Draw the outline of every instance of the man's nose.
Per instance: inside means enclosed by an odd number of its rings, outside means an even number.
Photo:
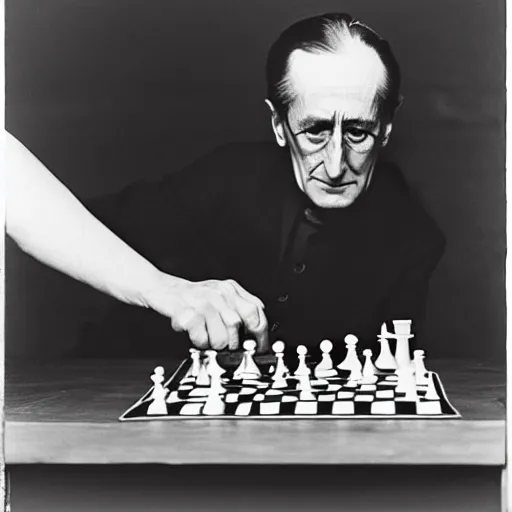
[[[344,173],[344,166],[343,162],[344,156],[344,149],[342,137],[337,134],[339,136],[334,136],[331,140],[327,148],[327,153],[325,163],[326,172],[329,178],[334,181],[339,180]]]

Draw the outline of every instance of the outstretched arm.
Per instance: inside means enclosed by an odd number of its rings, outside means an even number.
[[[10,134],[5,133],[7,180],[6,224],[7,232],[23,250],[43,263],[118,299],[129,304],[150,308],[170,318],[175,329],[187,331],[192,341],[200,348],[238,348],[238,325],[244,325],[258,340],[260,349],[265,350],[267,343],[266,321],[261,302],[233,281],[210,281],[195,283],[163,273],[125,243],[90,213],[76,198],[41,162]]]

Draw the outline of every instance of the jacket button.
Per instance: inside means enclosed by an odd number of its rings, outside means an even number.
[[[303,263],[299,263],[295,265],[293,270],[295,274],[301,274],[305,271],[306,267],[307,266]]]
[[[289,298],[287,294],[283,294],[279,296],[277,300],[281,303],[285,303],[288,299]]]

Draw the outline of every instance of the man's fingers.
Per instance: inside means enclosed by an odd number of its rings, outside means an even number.
[[[228,344],[228,332],[219,312],[214,310],[205,315],[206,326],[208,334],[209,342],[211,348],[218,351],[224,349]]]
[[[201,350],[206,350],[209,346],[209,339],[207,329],[204,320],[200,321],[198,320],[193,327],[188,330],[189,337],[191,341],[195,347]]]
[[[254,303],[261,307],[263,310],[265,306],[263,302],[257,297],[251,294],[243,288],[240,284],[233,280],[229,281],[234,288],[237,294],[244,299]]]

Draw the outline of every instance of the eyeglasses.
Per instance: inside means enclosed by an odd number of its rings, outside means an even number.
[[[286,118],[286,123],[290,132],[293,136],[300,150],[306,154],[311,154],[322,150],[328,145],[332,138],[333,134],[333,127],[330,122],[318,123],[310,127],[299,132],[294,133],[289,124],[288,118]],[[345,148],[360,154],[366,154],[372,151],[376,146],[380,139],[378,135],[366,129],[356,126],[349,126],[343,129],[343,138],[342,142]]]

